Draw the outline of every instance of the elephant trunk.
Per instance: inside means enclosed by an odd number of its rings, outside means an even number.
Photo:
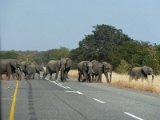
[[[62,68],[61,71],[61,80],[63,83],[64,79],[64,68]]]
[[[112,70],[110,73],[110,82],[111,84],[112,76]]]
[[[92,80],[93,70],[90,68],[88,72],[88,78],[87,78],[90,83]]]
[[[89,78],[88,79],[90,83],[92,80],[92,73],[89,73]]]

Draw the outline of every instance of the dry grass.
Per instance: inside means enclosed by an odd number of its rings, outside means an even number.
[[[146,91],[156,93],[160,93],[160,76],[155,76],[154,83],[151,83],[151,77],[149,77],[149,83],[150,81],[149,85],[148,83],[146,80],[142,81],[143,80],[134,81],[134,80],[131,82],[127,81],[129,80],[129,76],[124,74],[118,74],[113,72],[112,77],[112,85],[123,87],[128,88],[132,88]],[[78,77],[78,71],[76,70],[70,70],[69,75],[70,76],[76,78]],[[105,83],[106,83],[106,80],[104,76],[102,76],[102,82]]]
[[[76,70],[70,70],[68,74],[69,76],[74,78],[78,78],[78,71]]]

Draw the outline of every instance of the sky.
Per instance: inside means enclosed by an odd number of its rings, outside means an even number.
[[[133,39],[141,41],[147,41],[153,44],[153,43],[160,44],[160,0],[0,0],[0,38],[1,50],[33,50],[44,51],[57,48],[64,47],[71,49],[77,48],[80,40],[84,39],[85,35],[91,34],[94,29],[93,26],[104,24],[114,26],[118,29],[122,29],[124,33]]]

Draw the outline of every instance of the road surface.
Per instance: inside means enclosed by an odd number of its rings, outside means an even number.
[[[8,81],[1,81],[1,110],[2,120],[160,120],[160,95],[153,95],[145,92],[141,92],[137,90],[123,89],[100,83],[79,83],[73,79],[68,82],[61,83],[60,81],[52,81],[48,80],[30,80],[14,81],[16,80]]]

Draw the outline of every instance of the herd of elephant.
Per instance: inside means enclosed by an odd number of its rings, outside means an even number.
[[[68,77],[68,72],[70,71],[72,64],[72,60],[69,58],[62,58],[59,60],[50,60],[45,67],[45,71],[44,68],[44,67],[35,63],[29,62],[19,62],[18,60],[14,59],[0,59],[0,79],[2,79],[2,74],[6,74],[10,80],[11,76],[15,77],[20,80],[22,79],[22,74],[24,75],[24,79],[35,79],[35,74],[37,73],[40,80],[40,72],[43,72],[43,79],[45,79],[48,74],[51,77],[49,78],[51,81],[52,77],[52,74],[55,74],[54,80],[57,80],[59,72],[60,72],[60,79],[62,82],[67,81]],[[77,64],[78,74],[78,81],[81,82],[102,82],[102,74],[104,74],[106,79],[107,83],[111,83],[112,75],[112,65],[106,62],[100,62],[96,60],[91,60],[93,61],[82,61]],[[139,79],[139,78],[148,80],[148,75],[152,75],[152,83],[154,78],[154,77],[152,68],[147,66],[144,66],[140,67],[133,67],[129,73],[130,77],[129,79],[130,81],[134,79],[136,80]]]
[[[12,75],[13,79],[14,78],[21,80],[22,78],[22,72],[24,75],[25,79],[34,79],[36,73],[40,74],[40,71],[43,71],[43,68],[40,66],[34,63],[28,62],[19,62],[18,60],[14,59],[0,59],[0,79],[2,79],[2,74],[6,74],[10,80]]]
[[[57,79],[59,71],[60,71],[61,75],[60,78],[62,82],[66,80],[68,77],[68,73],[71,67],[71,64],[72,62],[70,58],[63,58],[60,60],[50,60],[46,66],[46,70],[44,70],[44,67],[35,63],[31,62],[19,62],[18,60],[14,59],[0,59],[0,79],[2,79],[2,74],[6,74],[10,80],[11,76],[15,77],[20,80],[22,79],[22,74],[24,75],[24,79],[35,79],[35,74],[37,73],[39,77],[38,79],[40,79],[40,72],[43,72],[43,76],[44,80],[45,78],[48,74],[50,75],[50,79],[52,79],[52,74],[55,73],[56,73],[55,80]]]

